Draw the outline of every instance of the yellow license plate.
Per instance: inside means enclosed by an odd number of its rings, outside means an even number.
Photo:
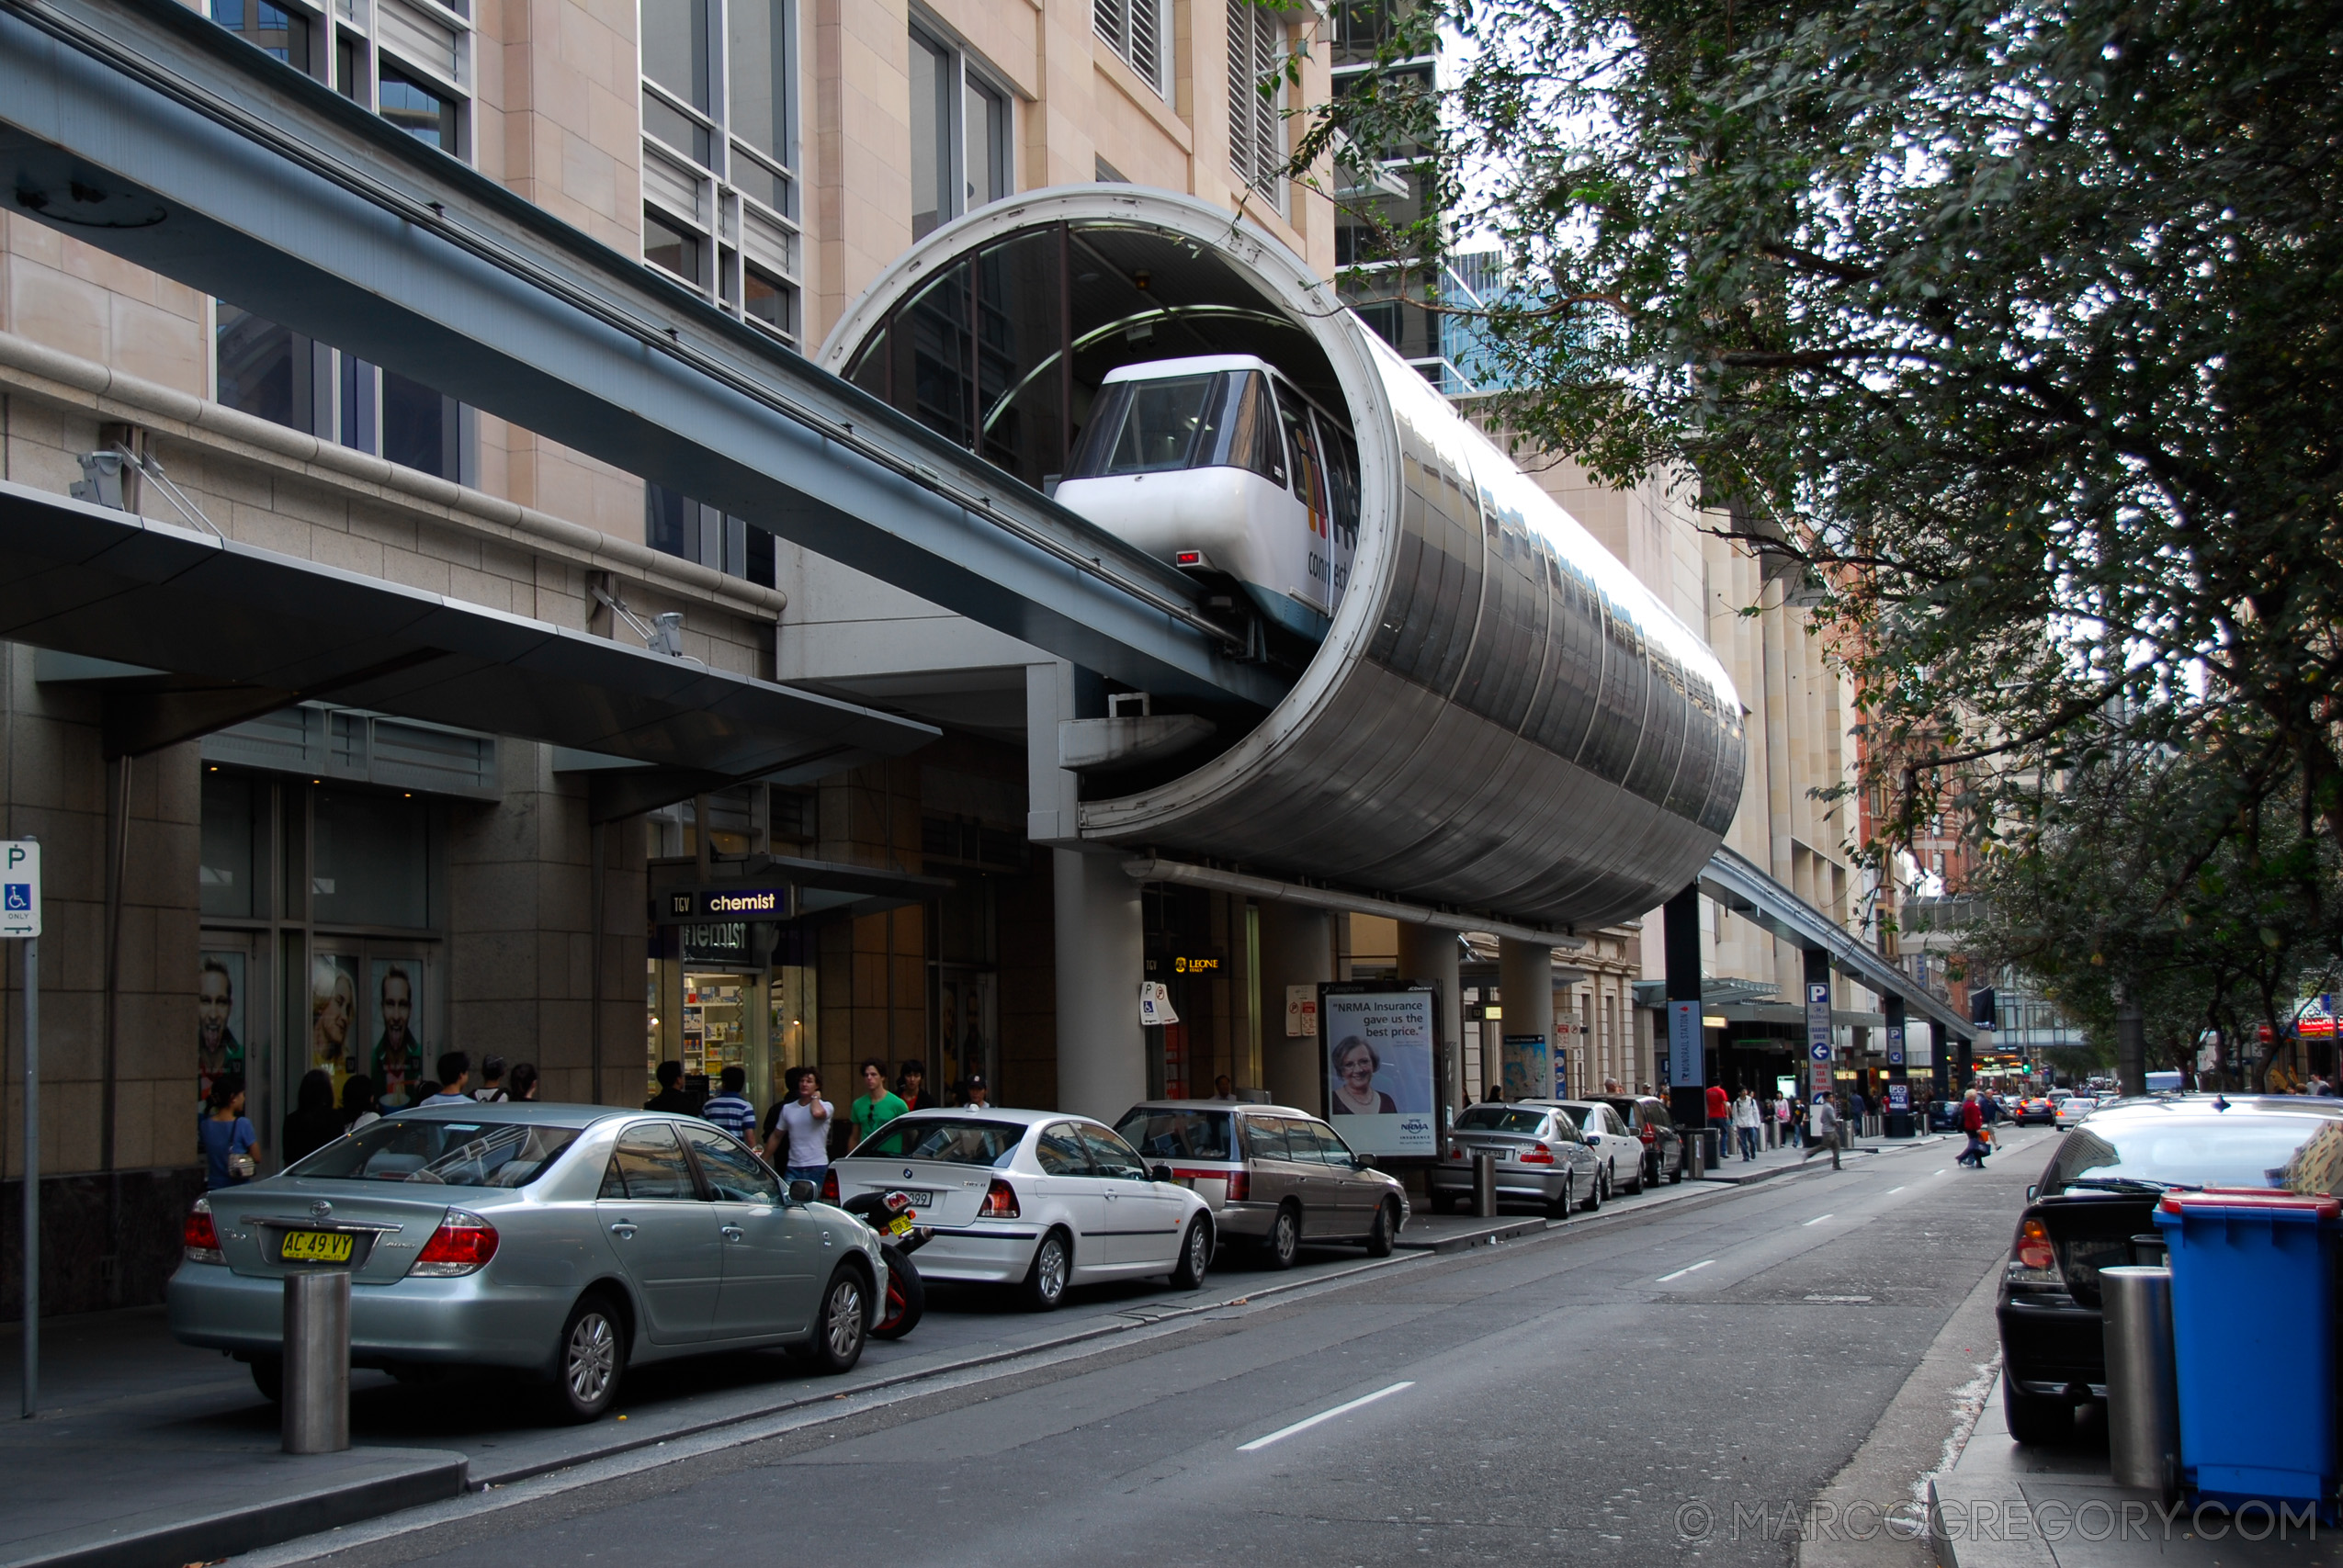
[[[280,1247],[280,1260],[288,1262],[345,1262],[352,1257],[354,1235],[345,1232],[293,1231],[284,1234]]]
[[[888,1227],[889,1234],[899,1235],[907,1234],[914,1228],[914,1220],[909,1213],[894,1216]]]

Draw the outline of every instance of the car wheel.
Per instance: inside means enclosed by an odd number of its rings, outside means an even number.
[[[1558,1220],[1565,1217],[1572,1211],[1576,1202],[1574,1176],[1566,1173],[1563,1190],[1559,1197],[1546,1204],[1545,1209],[1548,1217]]]
[[[1213,1246],[1210,1229],[1205,1219],[1200,1215],[1192,1220],[1182,1242],[1178,1265],[1168,1279],[1172,1288],[1181,1291],[1192,1291],[1200,1288],[1204,1282],[1212,1258]]]
[[[892,1340],[907,1336],[922,1318],[924,1308],[923,1280],[904,1254],[892,1244],[884,1244],[881,1248],[889,1268],[885,1299],[881,1310],[881,1322],[869,1331],[873,1337]]]
[[[1053,1229],[1041,1239],[1021,1290],[1022,1302],[1032,1311],[1044,1312],[1054,1310],[1061,1303],[1070,1279],[1071,1261],[1070,1246],[1063,1232]]]
[[[1588,1194],[1583,1207],[1586,1212],[1592,1213],[1600,1210],[1607,1195],[1607,1169],[1598,1172],[1590,1183]]]
[[[813,1337],[801,1348],[800,1355],[817,1373],[838,1376],[855,1367],[866,1344],[868,1330],[868,1286],[864,1277],[851,1266],[842,1265],[832,1277],[821,1296],[815,1318]]]
[[[2073,1438],[2076,1424],[2074,1405],[2063,1397],[2031,1394],[2016,1389],[2004,1382],[2003,1399],[2006,1424],[2014,1441],[2024,1446],[2048,1446],[2065,1443]]]
[[[1263,1259],[1271,1269],[1280,1270],[1290,1269],[1297,1259],[1301,1214],[1297,1208],[1289,1203],[1280,1208],[1262,1244]]]
[[[556,1348],[553,1392],[557,1416],[571,1422],[583,1423],[599,1419],[614,1402],[625,1370],[625,1337],[622,1324],[607,1295],[598,1291],[583,1295],[566,1318]]]
[[[1636,1162],[1636,1172],[1634,1183],[1627,1190],[1633,1195],[1641,1195],[1646,1190],[1648,1184],[1646,1161],[1639,1156]]]
[[[1683,1152],[1680,1144],[1679,1157],[1669,1177],[1670,1184],[1679,1184],[1684,1179],[1685,1170],[1685,1163]]]
[[[274,1356],[255,1356],[250,1363],[250,1369],[256,1389],[265,1399],[273,1404],[281,1404],[283,1396],[283,1365],[281,1358]]]
[[[1400,1221],[1395,1205],[1387,1201],[1378,1207],[1375,1223],[1366,1237],[1365,1249],[1368,1257],[1380,1258],[1390,1256],[1394,1249]]]

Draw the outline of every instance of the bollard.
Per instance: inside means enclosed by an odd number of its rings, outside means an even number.
[[[2107,1386],[2106,1409],[2112,1479],[2117,1484],[2154,1491],[2168,1497],[2175,1494],[2179,1477],[2179,1423],[2170,1269],[2124,1266],[2100,1270]]]
[[[1497,1213],[1495,1168],[1494,1156],[1487,1153],[1477,1153],[1473,1157],[1474,1187],[1474,1215],[1483,1219],[1494,1219]]]
[[[289,1454],[315,1454],[343,1451],[349,1448],[348,1412],[351,1275],[345,1269],[289,1273],[283,1281],[282,1450]]]
[[[1703,1177],[1706,1167],[1705,1161],[1706,1135],[1704,1131],[1687,1132],[1682,1141],[1682,1168],[1687,1179],[1699,1179]]]

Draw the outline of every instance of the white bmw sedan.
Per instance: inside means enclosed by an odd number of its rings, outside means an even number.
[[[1138,1277],[1166,1276],[1174,1289],[1196,1289],[1207,1271],[1216,1244],[1209,1207],[1195,1192],[1172,1180],[1168,1168],[1150,1168],[1114,1131],[1100,1122],[1061,1112],[968,1107],[912,1111],[888,1123],[832,1167],[824,1181],[824,1197],[837,1202],[868,1192],[902,1191],[934,1238],[918,1253],[917,1265],[923,1279],[1013,1285],[1036,1311],[1055,1309],[1070,1285]]]

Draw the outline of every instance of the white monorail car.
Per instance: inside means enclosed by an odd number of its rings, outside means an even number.
[[[1269,622],[1314,644],[1322,640],[1348,581],[1358,535],[1358,457],[1351,430],[1263,360],[1249,355],[1216,355],[1122,366],[1106,375],[1084,435],[1056,493],[1058,501],[1092,522],[1186,571],[1232,582]]]

